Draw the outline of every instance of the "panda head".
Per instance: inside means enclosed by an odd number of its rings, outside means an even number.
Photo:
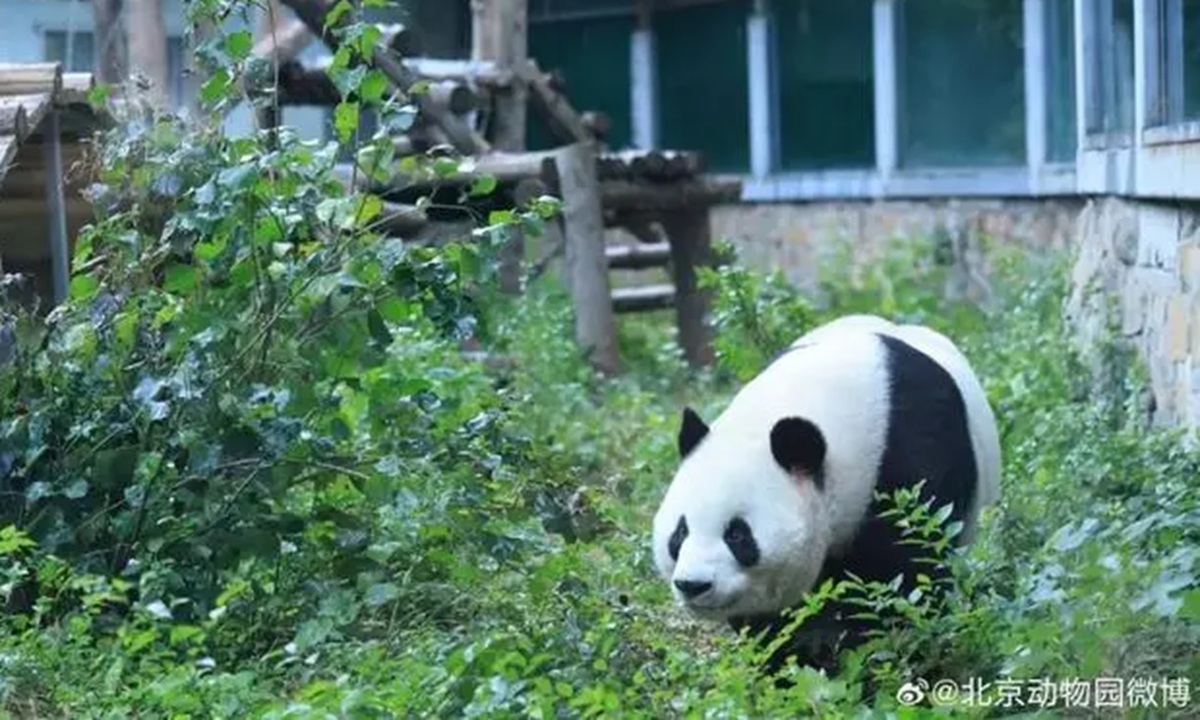
[[[814,584],[824,563],[830,532],[822,485],[827,441],[817,426],[802,417],[785,417],[757,429],[720,427],[711,430],[693,410],[685,408],[678,438],[680,465],[656,515],[653,526],[653,552],[658,571],[669,584],[677,601],[696,617],[711,620],[725,620],[777,613],[799,603]]]

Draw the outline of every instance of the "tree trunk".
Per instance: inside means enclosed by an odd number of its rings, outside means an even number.
[[[129,50],[130,70],[143,76],[149,81],[148,99],[157,108],[167,108],[170,102],[168,64],[167,39],[161,4],[161,0],[127,0],[126,22]]]
[[[93,0],[94,18],[94,48],[95,54],[93,65],[98,82],[113,84],[121,82],[126,77],[125,48],[125,32],[120,20],[122,0]]]

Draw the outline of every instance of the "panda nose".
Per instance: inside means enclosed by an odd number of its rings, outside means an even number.
[[[712,582],[706,582],[683,580],[677,580],[673,583],[686,598],[691,599],[703,594],[712,588]]]

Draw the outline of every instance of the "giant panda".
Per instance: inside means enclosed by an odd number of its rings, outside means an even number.
[[[865,580],[888,582],[903,572],[902,593],[914,587],[918,549],[899,543],[900,531],[877,515],[882,508],[874,493],[912,487],[924,479],[922,499],[935,498],[934,507],[952,503],[951,520],[963,523],[956,541],[961,547],[974,540],[982,508],[1000,499],[1001,450],[995,417],[982,387],[966,357],[949,338],[924,326],[900,325],[872,315],[849,315],[814,329],[797,340],[737,394],[711,426],[685,406],[677,439],[680,463],[652,522],[653,559],[678,603],[697,618],[725,622],[770,641],[785,623],[781,613],[802,603],[806,594],[827,578],[840,579],[851,573]],[[800,662],[832,672],[838,651],[859,644],[871,623],[846,618],[847,608],[831,602],[821,614],[804,622],[815,642],[792,637],[768,662],[767,671],[776,670],[790,654]]]

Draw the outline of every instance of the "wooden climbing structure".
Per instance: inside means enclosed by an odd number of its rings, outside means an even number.
[[[564,200],[564,213],[553,231],[565,256],[565,279],[574,301],[577,337],[599,371],[619,373],[615,315],[675,307],[681,346],[692,365],[709,364],[712,354],[706,320],[710,301],[697,285],[696,268],[713,262],[709,215],[712,205],[739,201],[741,181],[707,176],[702,155],[683,151],[608,151],[604,141],[609,121],[602,111],[578,112],[567,99],[563,79],[542,70],[526,50],[527,0],[472,0],[472,58],[461,60],[436,60],[419,57],[420,33],[398,25],[383,25],[370,60],[401,93],[409,93],[420,110],[413,127],[393,138],[398,156],[448,148],[469,159],[470,170],[434,180],[400,174],[383,182],[361,180],[357,188],[378,193],[387,202],[383,225],[388,232],[417,241],[436,241],[440,236],[461,237],[470,220],[419,209],[454,204],[467,186],[484,174],[499,181],[493,201],[513,207],[549,191]],[[339,40],[324,24],[332,4],[329,0],[275,0],[295,13],[259,38],[253,53],[273,62],[279,82],[269,112],[259,113],[266,125],[279,123],[281,110],[291,105],[333,105],[342,99],[323,64],[305,64],[296,59],[309,40],[317,36],[333,51]],[[669,268],[670,284],[611,289],[610,269]],[[562,146],[550,152],[525,152],[524,143],[527,110],[539,113]],[[501,286],[519,292],[523,241],[518,235],[502,257]],[[605,230],[623,227],[640,242],[630,247],[608,247]],[[366,176],[347,165],[340,170],[347,183]],[[252,96],[268,90],[251,87]],[[412,93],[418,82],[426,91]],[[433,203],[419,202],[433,195]]]

